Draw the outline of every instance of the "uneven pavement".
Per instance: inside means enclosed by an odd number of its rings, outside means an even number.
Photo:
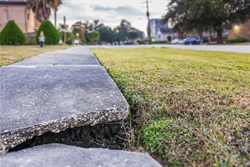
[[[160,165],[148,155],[146,154],[123,151],[103,149],[99,149],[95,148],[86,149],[78,147],[56,144],[48,144],[50,145],[37,146],[31,149],[23,150],[16,152],[11,153],[6,155],[2,157],[0,156],[1,163],[1,167],[15,167],[19,166],[26,167],[26,166],[33,167],[56,167],[54,166],[63,167],[160,167]]]
[[[99,63],[89,49],[81,47],[75,47],[62,51],[47,53],[34,57],[12,65],[0,68],[0,80],[1,86],[0,107],[0,153],[5,154],[11,149],[36,136],[39,136],[48,132],[58,133],[70,128],[81,127],[88,125],[93,126],[97,124],[123,120],[127,118],[129,110],[129,106],[119,90],[104,68]],[[51,166],[62,166],[55,164],[61,156],[66,157],[72,154],[72,150],[77,150],[83,154],[86,160],[92,154],[107,154],[108,150],[101,150],[95,149],[89,150],[72,146],[58,145],[46,145],[19,151],[0,156],[1,166],[35,166],[36,160],[29,155],[34,154],[40,157],[40,154],[47,155],[50,151],[55,153],[54,159],[49,159],[52,161],[45,161],[49,158],[44,156],[40,161],[44,161],[42,166],[47,166],[49,162]],[[128,157],[136,153],[131,154],[119,151],[110,151],[110,159],[115,154],[119,155],[121,159],[124,153],[124,161]],[[74,160],[82,166],[83,160],[76,159],[82,156],[74,157],[70,166],[74,166]],[[30,160],[33,164],[23,162],[22,165],[17,161],[18,157],[24,160]],[[137,166],[132,160],[127,163],[133,163],[129,166]],[[63,156],[59,153],[61,149],[64,150]],[[139,166],[146,166],[142,164],[148,162],[146,161],[140,164]],[[148,161],[154,161],[148,157]],[[88,163],[92,164],[91,159]],[[23,154],[29,152],[32,154]]]

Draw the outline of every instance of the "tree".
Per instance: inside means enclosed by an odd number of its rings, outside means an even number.
[[[100,34],[100,41],[108,43],[113,44],[113,43],[115,40],[115,33],[110,27],[103,25],[99,27],[98,28],[97,30]]]
[[[63,42],[69,45],[72,45],[75,38],[75,35],[71,32],[66,32],[65,36],[66,36],[65,42],[64,40],[63,41]],[[61,39],[63,39],[64,39],[64,32],[60,32]]]
[[[90,41],[92,44],[96,44],[96,41],[97,43],[100,39],[100,36],[99,32],[95,31],[92,31],[88,33],[88,37]]]
[[[54,26],[57,27],[57,13],[59,5],[63,4],[62,3],[62,0],[47,0],[47,2],[53,10],[54,12]]]
[[[94,20],[92,23],[88,21],[83,22],[83,25],[85,29],[84,35],[87,42],[91,42],[90,41],[88,37],[88,32],[93,31],[97,31],[98,28],[104,24],[99,24],[99,20]]]
[[[51,9],[47,2],[47,0],[27,0],[27,7],[32,10],[35,14],[36,17],[38,21],[43,22],[46,20],[48,20],[51,14]]]
[[[61,24],[59,23],[58,31],[60,32],[61,38],[65,44],[65,42],[66,42],[68,38],[67,35],[67,31],[69,30],[69,26],[66,24]]]
[[[142,38],[142,36],[143,32],[133,27],[132,26],[128,33],[128,38],[132,40],[133,44],[134,42],[134,40],[138,38]]]
[[[102,24],[101,23],[100,25],[99,20],[94,20],[93,23],[91,23],[93,29],[90,31],[94,30],[95,31],[100,27],[104,25]]]
[[[41,22],[48,20],[51,14],[51,7],[54,11],[54,20],[55,28],[57,25],[57,16],[58,6],[62,4],[62,0],[27,0],[27,7],[32,10],[35,14],[37,19]]]
[[[119,44],[120,41],[124,41],[123,42],[129,39],[131,39],[133,41],[137,38],[142,38],[143,34],[143,32],[133,27],[132,26],[130,22],[124,19],[120,22],[120,25],[116,27],[115,27],[114,31],[117,33],[116,36],[116,40]]]
[[[58,31],[54,26],[49,20],[45,21],[44,21],[40,26],[38,30],[36,36],[37,42],[38,44],[38,38],[40,34],[41,30],[42,31],[44,32],[45,40],[45,44],[50,45],[54,45],[58,44],[60,39],[60,35]]]
[[[71,28],[72,32],[75,36],[78,35],[78,36],[81,41],[82,42],[86,42],[87,38],[86,40],[85,33],[85,27],[83,22],[82,21],[78,21],[72,25]]]
[[[60,32],[64,32],[68,31],[69,27],[69,25],[67,24],[63,25],[65,24],[61,24],[59,23],[58,29]]]
[[[169,18],[174,23],[173,28],[176,31],[184,32],[187,31],[195,31],[199,32],[212,30],[217,32],[217,43],[223,43],[223,38],[222,34],[224,29],[230,29],[234,24],[243,23],[250,18],[250,0],[187,0],[171,0],[168,5],[168,11],[164,17],[164,22],[168,22]]]
[[[0,35],[0,44],[3,45],[21,45],[25,44],[25,37],[22,31],[15,22],[15,21],[12,20],[8,22],[3,29]]]
[[[130,31],[131,27],[131,23],[128,21],[124,19],[120,22],[120,25],[115,28],[115,31],[118,32],[117,37],[118,42],[127,40],[128,38],[128,32]]]
[[[139,37],[139,36],[138,32],[133,31],[128,33],[128,38],[132,40],[132,42],[135,42],[133,41]]]

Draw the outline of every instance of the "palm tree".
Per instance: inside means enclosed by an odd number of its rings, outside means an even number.
[[[59,22],[58,30],[62,35],[63,33],[63,41],[65,44],[66,40],[66,35],[67,37],[66,33],[68,31],[69,27],[69,25],[67,24],[60,24]]]
[[[38,21],[42,22],[49,19],[50,14],[51,16],[51,11],[50,7],[47,3],[46,0],[27,0],[27,7],[32,10],[35,14]]]
[[[27,5],[29,9],[32,9],[35,14],[37,19],[41,22],[48,20],[51,14],[51,7],[54,11],[54,20],[55,28],[57,25],[57,16],[58,6],[62,4],[62,0],[27,0]]]
[[[53,9],[54,13],[54,26],[57,27],[57,17],[58,5],[59,7],[62,3],[62,0],[46,0],[50,7]]]
[[[59,22],[59,26],[58,29],[60,32],[64,32],[68,31],[69,27],[69,25],[67,24],[60,24]]]

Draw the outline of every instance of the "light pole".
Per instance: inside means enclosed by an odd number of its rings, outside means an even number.
[[[150,16],[149,9],[148,0],[146,0],[146,4],[147,10],[146,14],[148,22],[148,28],[147,31],[150,44],[151,42],[151,34],[150,21]]]
[[[64,21],[64,43],[66,43],[66,19],[65,15],[63,19]]]

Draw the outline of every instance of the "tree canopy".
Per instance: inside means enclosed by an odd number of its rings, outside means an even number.
[[[55,19],[55,27],[56,25],[56,13],[58,9],[58,6],[62,4],[62,0],[27,0],[27,7],[32,10],[35,14],[37,19],[41,22],[45,22],[43,21],[48,20],[51,14],[51,7],[54,11]]]
[[[109,43],[113,44],[113,42],[114,42],[116,38],[116,33],[111,29],[113,28],[103,25],[99,27],[98,28],[97,30],[100,34],[100,41],[107,43]]]
[[[90,41],[92,44],[96,44],[100,39],[100,33],[96,31],[92,31],[88,33],[88,37]]]
[[[89,35],[88,37],[88,32],[96,31],[96,30],[104,24],[102,24],[99,23],[99,20],[95,20],[92,22],[86,21],[82,22],[84,21],[78,21],[74,24],[71,27],[72,33],[74,34],[78,34],[82,42],[90,42]]]
[[[54,26],[57,27],[57,15],[58,7],[62,4],[62,0],[45,0],[48,2],[46,3],[50,5],[49,6],[53,9],[54,13]]]
[[[76,36],[78,33],[78,36],[81,41],[82,42],[86,42],[85,31],[85,27],[82,21],[78,21],[71,26],[72,33]]]
[[[117,40],[120,41],[125,41],[129,39],[133,40],[132,41],[137,38],[142,36],[143,32],[133,27],[132,26],[130,22],[124,19],[120,22],[120,25],[115,28],[115,30],[118,34],[117,35]]]
[[[222,43],[223,41],[222,35],[223,29],[227,29],[231,28],[235,24],[244,23],[248,19],[250,19],[250,0],[170,0],[168,7],[168,11],[164,17],[164,22],[168,22],[169,18],[173,23],[173,29],[176,31],[183,32],[188,31],[186,32],[194,31],[194,30],[199,32],[212,30],[216,32],[218,36],[217,41],[218,43]]]
[[[82,42],[88,42],[95,43],[99,41],[101,42],[108,43],[112,44],[116,42],[120,43],[121,41],[125,41],[129,39],[133,41],[138,38],[143,36],[143,32],[131,26],[131,24],[129,21],[122,19],[119,25],[112,29],[112,28],[101,23],[99,23],[99,20],[95,20],[91,22],[89,21],[78,21],[74,24],[73,24],[71,28],[72,32],[74,35],[78,34],[80,39],[86,38],[85,39],[85,41],[83,39]],[[89,33],[93,33],[90,36]],[[98,32],[98,36],[97,34],[96,32]],[[95,37],[99,36],[98,37],[98,38]]]

